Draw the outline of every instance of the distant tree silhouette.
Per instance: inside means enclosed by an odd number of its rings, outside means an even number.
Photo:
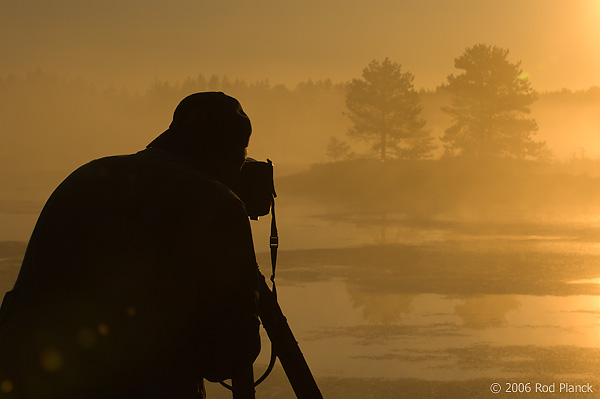
[[[326,152],[327,156],[331,158],[335,162],[348,157],[349,153],[350,147],[347,142],[332,136],[326,148]]]
[[[353,79],[349,86],[346,98],[347,114],[354,126],[349,131],[350,136],[374,143],[373,148],[379,153],[379,157],[384,160],[390,155],[394,155],[399,158],[421,158],[430,156],[432,151],[435,147],[432,143],[432,138],[428,131],[424,130],[425,121],[418,117],[422,109],[420,102],[420,96],[413,86],[414,76],[408,72],[401,72],[401,65],[391,62],[387,57],[383,62],[373,61],[363,70],[362,79]]]
[[[536,95],[531,86],[527,76],[520,68],[520,62],[510,63],[507,58],[509,51],[495,46],[479,44],[467,49],[461,56],[455,59],[455,67],[465,71],[459,75],[449,75],[445,89],[452,95],[451,106],[442,109],[453,118],[453,125],[445,131],[442,139],[447,155],[463,155],[477,158],[500,157],[512,157],[516,158],[537,157],[545,143],[534,141],[532,137],[538,129],[536,120],[524,117],[530,113],[529,105],[536,101]]]

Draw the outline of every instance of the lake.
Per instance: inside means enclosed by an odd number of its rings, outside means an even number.
[[[600,387],[598,373],[600,358],[600,233],[596,218],[582,219],[468,221],[444,220],[412,220],[403,215],[342,213],[304,203],[279,206],[277,213],[282,243],[277,270],[279,300],[309,364],[326,398],[377,398],[416,397],[433,398],[496,397],[491,391],[492,384],[500,383],[501,395],[584,396],[590,393],[559,391],[561,383],[585,388],[585,383]],[[268,219],[253,223],[259,261],[265,274],[270,274],[268,255],[260,250],[267,246]],[[279,387],[259,387],[257,392],[268,397],[284,397],[285,378],[278,376]],[[555,393],[540,391],[555,384]],[[507,393],[507,389],[526,390],[531,392]]]
[[[582,387],[589,383],[600,392],[600,232],[596,218],[581,219],[468,221],[439,218],[435,220],[414,220],[399,214],[355,214],[304,202],[287,203],[281,199],[277,207],[280,241],[277,274],[279,301],[325,398],[482,398],[531,395],[539,397],[591,397],[591,393],[559,391],[561,383]],[[294,397],[281,368],[278,364],[271,377],[257,389],[257,397],[268,398]],[[0,289],[7,290],[16,276],[20,261],[19,251],[4,243],[0,261]],[[252,223],[256,249],[263,274],[270,276],[268,248],[269,217]],[[228,398],[232,395],[217,384],[207,384],[209,398]],[[263,351],[256,364],[254,373],[259,374],[268,360],[269,344],[263,336]],[[541,388],[555,385],[556,393],[535,392],[537,382]],[[494,383],[499,383],[501,394],[492,393]],[[507,393],[507,389],[524,390],[531,392]]]

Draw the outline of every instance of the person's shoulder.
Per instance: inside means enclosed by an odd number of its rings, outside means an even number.
[[[184,209],[203,208],[212,212],[237,213],[245,213],[245,207],[237,195],[228,187],[197,169],[194,165],[180,157],[161,150],[153,149],[146,149],[133,154],[109,156],[93,160],[79,167],[66,179],[63,185],[80,187],[84,185],[99,185],[112,188],[117,187],[146,192],[151,198],[146,199],[155,202],[163,202],[170,205],[176,204]]]
[[[241,200],[230,188],[204,173],[192,164],[180,157],[161,150],[147,149],[132,156],[131,160],[139,162],[145,170],[153,174],[155,178],[165,175],[164,188],[169,196],[176,197],[183,203],[192,203],[205,204],[212,203],[218,208],[241,208],[245,212],[244,206]]]
[[[65,180],[97,178],[106,178],[111,176],[117,171],[122,170],[132,156],[130,153],[126,155],[112,155],[92,160],[78,167]]]

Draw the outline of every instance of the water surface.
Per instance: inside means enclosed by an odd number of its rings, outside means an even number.
[[[499,397],[489,391],[493,382],[553,382],[592,383],[600,390],[600,269],[600,231],[595,220],[498,220],[478,221],[443,219],[415,220],[399,214],[371,214],[347,213],[306,203],[279,202],[278,216],[281,247],[278,259],[277,278],[280,303],[326,398],[393,398],[400,397],[446,398]],[[0,247],[0,291],[8,290],[16,277],[24,245],[4,242]],[[270,275],[268,247],[269,217],[252,223],[259,263],[265,275]],[[293,394],[279,365],[266,383],[258,388],[259,397],[288,398]],[[212,398],[232,397],[219,385],[209,384],[208,391]],[[268,358],[268,339],[263,339],[264,352],[257,361],[256,369],[259,374]],[[542,396],[581,397],[587,394],[557,393]]]

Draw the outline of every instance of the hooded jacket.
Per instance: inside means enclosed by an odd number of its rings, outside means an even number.
[[[177,398],[198,397],[199,384],[203,378],[213,381],[229,378],[238,370],[251,364],[259,353],[257,267],[249,223],[243,204],[231,190],[205,175],[184,158],[156,149],[147,149],[135,154],[97,159],[77,169],[52,194],[42,211],[30,240],[15,287],[6,295],[0,310],[0,381],[9,380],[13,385],[12,398],[107,398]]]

